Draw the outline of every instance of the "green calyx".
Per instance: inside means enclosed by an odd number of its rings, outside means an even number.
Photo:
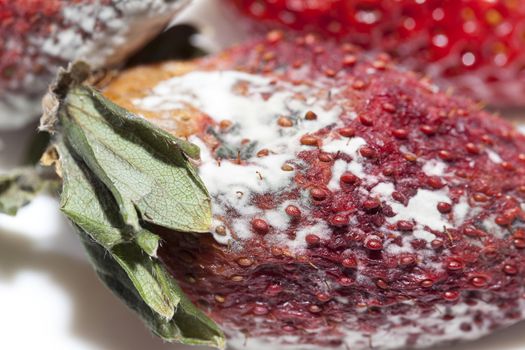
[[[0,213],[4,213],[10,215],[15,215],[18,210],[30,202],[34,197],[43,192],[54,189],[57,185],[57,179],[53,177],[48,177],[43,168],[28,166],[26,167],[16,168],[5,174],[0,174]]]
[[[198,147],[186,141],[179,139],[112,103],[94,89],[82,83],[88,70],[84,64],[76,63],[67,72],[62,71],[50,94],[44,101],[45,111],[41,126],[53,134],[53,144],[58,154],[57,167],[63,178],[61,209],[75,225],[101,280],[140,315],[153,332],[167,341],[195,345],[206,345],[224,349],[225,336],[216,324],[192,304],[157,257],[160,238],[150,227],[163,227],[177,234],[207,233],[211,224],[211,211],[209,195],[189,159],[199,157]]]

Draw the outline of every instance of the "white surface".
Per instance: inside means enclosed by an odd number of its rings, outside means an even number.
[[[220,162],[213,158],[205,142],[194,135],[190,140],[201,147],[201,162],[198,171],[210,194],[214,221],[211,232],[215,232],[217,227],[226,227],[226,233],[222,235],[214,234],[215,238],[219,243],[236,247],[252,237],[251,220],[258,218],[266,220],[270,226],[281,229],[282,235],[268,235],[266,239],[297,252],[306,249],[305,235],[313,230],[322,238],[327,237],[332,231],[323,221],[313,218],[304,202],[306,194],[297,200],[288,200],[275,209],[262,210],[249,201],[253,193],[260,194],[294,188],[293,178],[296,172],[281,170],[288,160],[296,158],[299,152],[310,147],[302,145],[300,140],[303,135],[312,133],[327,125],[338,123],[341,109],[337,107],[327,108],[328,103],[327,94],[320,86],[298,85],[274,81],[264,76],[228,70],[216,71],[198,71],[161,81],[145,97],[132,101],[142,110],[174,110],[189,105],[201,111],[219,123],[224,120],[230,121],[233,125],[229,131],[221,136],[225,142],[237,146],[247,139],[257,144],[256,152],[263,147],[270,153],[262,158],[251,154],[241,166],[232,160],[224,159]],[[290,218],[283,210],[288,205],[294,205],[300,208],[304,216],[311,217],[307,227],[299,226],[296,237],[292,240],[284,232],[290,224]],[[301,116],[292,126],[284,128],[277,123],[278,116]],[[227,206],[240,214],[238,218],[228,217],[224,210]],[[310,110],[318,116],[315,120],[307,120],[302,118]],[[243,94],[237,93],[234,88],[242,83],[245,90]],[[354,138],[352,143],[364,144],[364,139]],[[336,99],[338,92],[332,89],[329,95]],[[265,99],[261,96],[265,93],[271,93],[270,97]],[[350,154],[355,156],[356,149]]]

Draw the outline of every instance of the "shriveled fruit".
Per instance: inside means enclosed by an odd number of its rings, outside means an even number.
[[[238,46],[215,56],[187,63],[169,63],[126,71],[104,90],[105,95],[177,135],[184,136],[201,147],[202,159],[198,171],[211,196],[213,217],[212,235],[196,237],[163,230],[159,256],[192,300],[220,325],[234,348],[309,348],[392,349],[416,347],[457,340],[474,339],[522,319],[524,284],[524,237],[525,139],[510,124],[486,112],[469,99],[450,96],[417,74],[396,69],[385,55],[369,56],[354,50],[355,61],[348,66],[347,46],[312,35],[293,37],[273,32],[265,39]],[[277,121],[284,117],[294,122],[282,128]],[[228,128],[220,127],[228,119]]]
[[[73,1],[51,0],[0,0],[0,128],[10,128],[20,126],[41,114],[39,103],[59,66],[65,66],[70,61],[77,59],[87,60],[94,68],[114,65],[120,62],[152,36],[163,29],[183,2],[179,1],[150,0],[146,1],[130,0],[119,1],[107,0],[77,0]]]

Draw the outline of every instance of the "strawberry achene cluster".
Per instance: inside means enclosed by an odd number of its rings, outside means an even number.
[[[423,1],[404,0],[398,1],[372,0],[360,1],[350,0],[310,1],[278,0],[272,1],[250,0],[232,0],[244,13],[258,20],[299,30],[311,30],[342,38],[346,38],[368,49],[385,50],[412,68],[427,73],[434,77],[443,78],[474,96],[498,104],[523,104],[525,73],[525,7],[521,1],[511,0],[483,1],[464,0],[452,1],[433,0]],[[484,87],[470,86],[481,83]]]

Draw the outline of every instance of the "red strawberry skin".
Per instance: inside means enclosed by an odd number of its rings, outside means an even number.
[[[55,0],[0,0],[0,128],[18,127],[40,113],[39,101],[58,68],[75,59],[87,60],[95,69],[119,63],[128,55],[139,47],[143,42],[162,29],[181,5],[181,1],[150,0],[146,1],[80,0],[69,1]]]
[[[409,67],[430,75],[443,85],[453,86],[475,98],[499,105],[524,105],[525,81],[525,8],[521,1],[509,0],[484,1],[480,0],[462,0],[454,1],[432,0],[423,1],[403,0],[399,1],[369,0],[360,1],[349,0],[311,1],[277,0],[232,0],[242,12],[260,21],[301,30],[311,30],[349,40],[366,48],[389,52]]]
[[[240,193],[248,198],[246,205],[256,208],[256,212],[242,217],[235,208],[219,207],[226,213],[221,219],[229,229],[241,220],[251,232],[234,231],[227,245],[207,236],[194,236],[165,232],[159,255],[193,301],[222,326],[234,348],[309,349],[387,349],[421,347],[445,342],[477,338],[522,319],[525,267],[525,214],[522,209],[525,193],[525,138],[507,122],[481,110],[477,103],[444,93],[419,75],[396,69],[385,55],[370,57],[349,46],[320,39],[312,35],[292,39],[274,31],[264,40],[245,44],[196,63],[203,71],[236,70],[272,79],[276,93],[283,86],[310,86],[312,95],[320,92],[328,106],[342,108],[337,122],[300,137],[301,151],[286,162],[295,170],[292,179],[286,186],[263,193]],[[208,143],[219,170],[230,163],[245,167],[273,154],[259,143],[256,154],[245,159],[218,159],[216,141]],[[269,214],[281,211],[289,217],[285,228],[275,226]],[[210,139],[210,127],[220,134],[220,126],[211,121],[199,137]],[[364,139],[356,154],[348,154],[345,144]],[[255,89],[251,98],[272,100],[271,94]],[[345,171],[337,170],[339,164],[362,164],[361,173],[351,167]],[[210,188],[213,206],[221,206],[221,197]],[[294,128],[277,114],[274,121],[284,128]],[[236,92],[250,90],[249,83],[245,82]],[[302,238],[300,227],[313,230]],[[303,124],[315,117],[306,112]],[[429,218],[437,218],[444,226],[432,222]],[[300,250],[292,246],[303,239]],[[262,171],[261,177],[272,175]]]

